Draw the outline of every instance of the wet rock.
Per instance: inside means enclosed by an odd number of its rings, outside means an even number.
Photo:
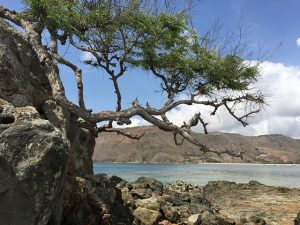
[[[153,225],[158,224],[158,222],[161,216],[160,212],[153,210],[148,209],[140,207],[133,211],[134,218],[135,216],[135,222],[136,220],[137,224],[146,225]]]

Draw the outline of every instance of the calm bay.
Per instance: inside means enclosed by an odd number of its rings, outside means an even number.
[[[204,185],[211,181],[223,180],[228,181],[233,181],[237,183],[247,183],[252,180],[256,180],[266,185],[279,186],[284,186],[292,188],[300,188],[300,165],[290,164],[234,164],[214,163],[192,164],[160,164],[130,163],[94,163],[94,170],[95,174],[100,173],[106,173],[111,176],[114,175],[118,176],[128,181],[133,181],[142,176],[151,177],[155,178],[165,183],[171,183],[180,180],[188,183]]]

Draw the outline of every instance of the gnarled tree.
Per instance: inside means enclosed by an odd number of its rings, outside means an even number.
[[[229,114],[244,126],[248,125],[247,118],[258,112],[265,102],[264,97],[261,93],[253,90],[251,86],[259,76],[257,65],[249,63],[235,51],[220,52],[218,48],[208,44],[211,40],[205,36],[201,37],[190,25],[188,11],[175,9],[169,10],[171,5],[167,0],[165,5],[158,1],[136,0],[23,0],[27,8],[22,12],[18,13],[3,7],[0,8],[0,16],[5,19],[24,29],[30,43],[41,63],[51,85],[54,100],[72,113],[81,118],[82,125],[93,131],[95,135],[99,132],[116,132],[132,138],[138,139],[142,136],[134,136],[114,127],[114,121],[119,125],[130,124],[132,116],[138,116],[165,131],[173,132],[175,143],[179,145],[186,140],[198,146],[202,152],[226,153],[233,156],[242,157],[243,151],[237,152],[231,151],[221,152],[207,147],[191,136],[191,128],[200,123],[207,134],[207,124],[200,111],[180,126],[174,124],[167,118],[167,112],[183,105],[200,105],[212,108],[211,117],[221,108],[225,108]],[[84,62],[90,66],[104,71],[112,82],[117,101],[115,111],[104,111],[95,113],[85,108],[83,93],[82,70],[74,63],[59,54],[59,48],[68,43],[80,51],[87,52],[94,57]],[[137,67],[149,72],[160,81],[160,91],[164,92],[167,97],[165,103],[159,108],[154,108],[148,103],[144,105],[140,104],[137,99],[133,101],[131,108],[123,108],[122,95],[118,83],[119,78],[127,74],[129,69]],[[57,62],[71,68],[74,72],[77,81],[78,99],[78,106],[67,99],[57,66]],[[43,43],[42,36],[46,31],[52,41],[48,44]],[[242,115],[239,110],[242,105],[244,108]],[[99,122],[105,123],[100,127],[96,127]]]

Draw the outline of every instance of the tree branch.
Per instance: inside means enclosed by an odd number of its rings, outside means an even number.
[[[118,135],[122,135],[127,137],[131,139],[138,140],[139,140],[146,134],[144,133],[140,135],[134,135],[129,132],[127,132],[123,129],[111,128],[108,126],[109,127],[104,126],[99,128],[98,129],[98,133],[103,132],[117,133]]]
[[[174,101],[174,95],[181,90],[181,85],[184,84],[182,91],[186,88],[184,79],[177,80],[172,77],[170,79],[156,72],[153,68],[151,69],[155,76],[161,79],[164,85],[163,89],[168,93],[168,99],[164,106],[159,109],[152,108],[148,104],[146,108],[141,106],[136,100],[131,108],[121,110],[121,96],[117,80],[124,72],[125,68],[124,64],[119,64],[120,68],[120,73],[115,75],[114,71],[109,66],[116,67],[116,64],[110,60],[118,60],[116,57],[109,60],[108,55],[119,50],[118,46],[111,46],[115,49],[107,49],[107,53],[100,55],[94,50],[89,47],[81,46],[76,44],[71,35],[69,38],[71,44],[80,50],[90,52],[96,57],[98,65],[106,70],[109,74],[114,83],[115,90],[117,95],[117,107],[116,111],[104,111],[93,114],[84,108],[82,89],[81,70],[79,80],[77,80],[79,84],[79,103],[82,96],[82,100],[79,107],[71,102],[66,98],[63,85],[57,68],[53,61],[53,56],[57,61],[61,61],[75,71],[79,72],[76,66],[60,57],[57,50],[57,37],[53,36],[52,39],[51,54],[44,48],[41,42],[41,33],[36,31],[30,22],[18,16],[16,12],[0,7],[0,16],[24,28],[29,41],[41,64],[51,86],[53,99],[67,110],[76,115],[84,121],[85,126],[95,128],[98,122],[109,121],[109,126],[99,131],[115,132],[130,137],[135,137],[112,127],[112,121],[117,121],[118,124],[129,124],[132,116],[140,116],[145,120],[158,127],[162,130],[174,133],[175,143],[180,144],[176,139],[176,135],[182,136],[182,142],[186,140],[199,147],[202,152],[213,152],[219,155],[224,153],[237,157],[242,157],[243,152],[235,153],[228,150],[222,152],[209,148],[191,136],[191,127],[196,126],[200,120],[206,134],[207,133],[206,124],[200,116],[200,113],[194,115],[187,124],[179,127],[170,122],[166,116],[167,112],[181,105],[191,105],[195,104],[213,107],[215,109],[210,115],[214,115],[219,108],[224,105],[230,114],[245,126],[248,124],[243,120],[254,113],[256,113],[260,110],[253,110],[239,118],[227,104],[231,102],[251,102],[260,103],[260,96],[255,97],[247,94],[234,98],[225,97],[219,100],[196,100],[193,94],[190,99]],[[160,115],[162,120],[155,117]],[[121,59],[120,63],[124,63]],[[138,135],[136,139],[140,138]]]
[[[58,54],[58,50],[57,41],[58,39],[56,34],[53,30],[51,33],[51,46],[50,51],[51,49],[51,55],[60,63],[65,65],[73,70],[76,78],[77,84],[78,95],[78,99],[79,107],[85,109],[84,97],[83,92],[82,71],[76,65],[65,59]]]
[[[250,111],[250,112],[240,117],[237,116],[234,112],[228,105],[225,101],[224,105],[227,110],[229,113],[231,115],[245,127],[249,124],[247,122],[242,119],[247,118],[251,115],[259,112],[259,110]]]

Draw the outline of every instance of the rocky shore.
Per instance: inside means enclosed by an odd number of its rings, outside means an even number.
[[[255,181],[252,181],[247,184],[237,184],[232,182],[220,181],[210,182],[205,186],[192,185],[179,181],[172,184],[164,184],[159,181],[152,178],[140,177],[134,182],[128,182],[118,177],[109,177],[103,174],[88,176],[83,179],[76,181],[81,183],[80,188],[76,191],[72,190],[73,196],[75,192],[79,198],[70,205],[70,208],[78,207],[79,211],[76,218],[72,218],[67,215],[63,216],[69,220],[62,223],[68,225],[94,224],[93,221],[98,220],[99,224],[112,225],[130,224],[139,225],[173,225],[177,224],[188,225],[270,225],[299,225],[299,213],[296,220],[297,214],[300,210],[300,189],[290,189],[283,187],[278,187],[266,186]],[[96,209],[97,204],[99,209],[97,213],[85,213],[92,208]],[[91,215],[82,219],[81,215]]]

